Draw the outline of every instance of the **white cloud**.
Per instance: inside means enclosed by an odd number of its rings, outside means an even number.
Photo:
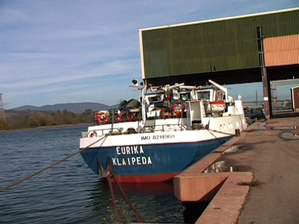
[[[138,29],[159,26],[232,16],[298,6],[297,0],[278,0],[274,3],[270,0],[243,0],[223,0],[220,5],[218,0],[194,0],[186,1],[182,0],[166,1],[153,0],[149,1],[118,0],[112,1],[91,0],[87,1],[79,0],[54,0],[50,1],[30,0],[1,0],[0,5],[0,91],[6,101],[10,102],[10,108],[26,104],[37,105],[51,104],[63,102],[98,101],[111,105],[126,97],[131,98],[134,94],[127,87],[132,78],[141,78],[139,39]],[[121,90],[120,96],[116,90]]]

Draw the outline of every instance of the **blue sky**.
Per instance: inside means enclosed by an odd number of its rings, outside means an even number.
[[[24,105],[42,106],[48,104],[84,102],[97,102],[109,105],[117,104],[121,99],[131,99],[138,94],[128,87],[132,79],[142,79],[141,69],[139,35],[139,29],[167,25],[242,15],[299,7],[299,0],[196,0],[174,0],[170,1],[152,0],[143,1],[139,0],[117,0],[113,1],[93,0],[0,0],[0,91],[3,95],[4,107],[8,109]],[[257,84],[235,86],[231,90],[231,95],[242,94],[244,99],[255,99],[256,89],[262,98],[261,84]]]

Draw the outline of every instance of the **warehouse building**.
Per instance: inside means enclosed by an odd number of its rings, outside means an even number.
[[[271,102],[270,81],[275,80],[295,79],[299,77],[299,8],[294,8],[290,9],[227,18],[210,20],[143,29],[139,30],[140,36],[140,43],[143,79],[154,85],[170,84],[184,82],[185,84],[198,85],[203,85],[207,83],[207,80],[211,79],[221,84],[238,84],[256,82],[263,82],[263,91],[267,114],[271,116]]]

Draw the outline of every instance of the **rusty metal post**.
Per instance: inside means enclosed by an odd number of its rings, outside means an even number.
[[[270,84],[270,80],[268,80],[268,77],[265,64],[264,51],[264,40],[263,27],[261,26],[259,27],[257,27],[258,45],[259,55],[259,59],[261,68],[261,72],[263,88],[264,102],[264,107],[267,120],[268,119],[271,117],[272,113],[271,97]]]

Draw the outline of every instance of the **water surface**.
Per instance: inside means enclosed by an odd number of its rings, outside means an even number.
[[[98,223],[109,222],[113,213],[110,189],[107,182],[101,181],[87,166],[79,154],[66,161],[0,194],[0,223]],[[0,133],[0,190],[41,170],[79,151],[79,140],[81,132],[86,130],[87,126],[67,127],[16,131]],[[173,194],[173,187],[169,184],[126,185],[122,185],[131,202],[146,222],[183,222],[183,207]],[[119,206],[128,213],[133,222],[135,217],[121,195],[116,185],[114,185],[114,192]]]

